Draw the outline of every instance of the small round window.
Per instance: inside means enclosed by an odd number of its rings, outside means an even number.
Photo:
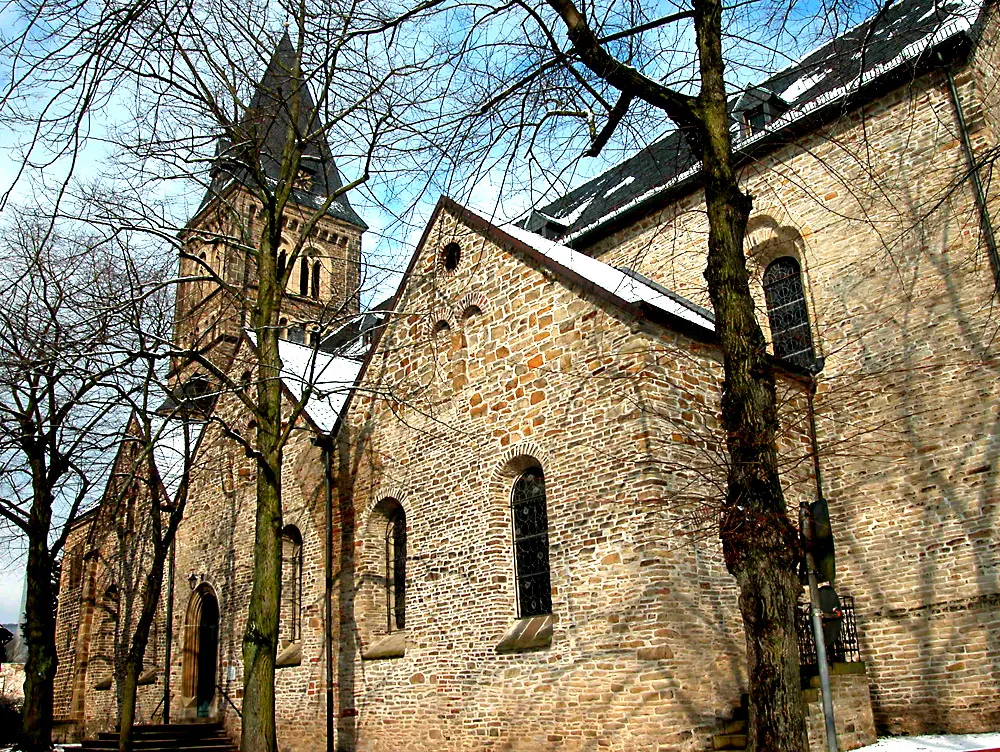
[[[453,242],[448,244],[442,249],[441,256],[441,260],[444,267],[447,271],[454,271],[458,266],[461,259],[461,248],[458,243]]]

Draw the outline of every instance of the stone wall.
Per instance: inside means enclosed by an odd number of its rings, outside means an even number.
[[[825,358],[816,402],[823,475],[838,544],[840,589],[856,596],[863,652],[871,676],[876,718],[883,731],[986,731],[1000,724],[1000,620],[993,605],[1000,596],[1000,554],[994,533],[999,511],[994,492],[998,477],[995,387],[1000,371],[993,285],[951,99],[943,73],[931,73],[908,83],[862,109],[850,113],[745,168],[743,182],[755,200],[746,241],[761,324],[768,330],[760,277],[768,262],[790,254],[801,262],[817,354]],[[708,303],[702,271],[707,230],[700,193],[685,197],[588,250],[610,264],[627,264],[698,302]],[[983,156],[997,144],[995,117],[997,19],[993,10],[982,43],[970,64],[957,70],[956,79],[974,145]],[[989,183],[993,210],[1000,195]]]
[[[871,701],[868,677],[863,663],[836,663],[830,665],[835,724],[839,750],[850,750],[873,744],[877,741]],[[814,677],[809,689],[804,690],[803,695],[806,701],[807,727],[810,752],[823,752],[827,751],[825,723],[818,677]]]
[[[7,697],[13,698],[17,701],[23,701],[24,695],[23,687],[24,681],[24,664],[14,663],[5,663],[0,666],[0,695]]]
[[[384,564],[384,523],[375,512],[385,499],[395,498],[405,509],[408,530],[405,655],[342,664],[340,679],[356,686],[355,706],[338,708],[342,734],[357,734],[360,749],[585,749],[595,745],[622,750],[705,748],[745,686],[744,643],[733,582],[722,564],[713,518],[724,476],[717,420],[721,368],[715,346],[633,319],[470,230],[445,211],[432,225],[399,308],[404,313],[390,324],[350,412],[354,432],[366,438],[352,449],[360,464],[351,492],[358,540],[352,577],[360,586],[353,612],[362,653],[385,637],[385,612],[379,602]],[[550,645],[501,653],[500,641],[518,622],[509,506],[512,482],[530,462],[545,471],[553,603]],[[812,494],[800,424],[786,421],[787,492],[791,504]],[[783,383],[783,403],[800,418],[802,383]],[[458,241],[463,257],[453,273],[441,268],[440,250]]]

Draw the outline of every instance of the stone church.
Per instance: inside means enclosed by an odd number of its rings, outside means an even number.
[[[363,221],[343,196],[316,222],[289,284],[281,370],[290,410],[310,391],[284,454],[281,636],[275,684],[281,750],[643,750],[740,748],[747,666],[736,593],[713,528],[726,460],[718,419],[722,367],[702,272],[707,231],[698,165],[678,135],[670,135],[513,226],[441,197],[393,299],[367,314],[358,307]],[[834,531],[842,623],[830,646],[841,748],[869,744],[877,732],[974,732],[1000,729],[1000,545],[997,541],[1000,347],[995,309],[1000,273],[994,226],[1000,197],[989,176],[1000,141],[998,15],[993,3],[903,0],[733,99],[733,124],[743,184],[755,199],[746,244],[756,298],[778,371],[783,481],[789,509],[825,497]],[[190,457],[187,510],[175,544],[140,687],[141,722],[217,722],[238,739],[242,691],[241,640],[249,601],[254,514],[254,465],[230,434],[249,420],[237,395],[219,391],[193,362],[172,366],[179,395],[203,408],[194,443],[165,430],[154,452],[165,493],[179,492],[178,455]],[[106,583],[118,556],[115,513],[104,504],[79,522],[68,542],[61,582],[56,712],[66,737],[91,736],[114,725],[113,646],[120,593]],[[198,349],[245,383],[255,378],[240,315],[215,285],[190,280],[178,291],[177,343]],[[252,229],[256,209],[233,180],[218,179],[187,229],[190,253],[233,284],[252,284],[234,244],[205,242]],[[317,196],[343,185],[326,143],[314,145],[317,170],[306,175],[285,233],[295,239]],[[803,630],[801,654],[811,747],[824,744],[812,667],[815,647]],[[332,336],[320,324],[329,308],[357,316]],[[280,46],[260,86],[263,98],[281,78]]]

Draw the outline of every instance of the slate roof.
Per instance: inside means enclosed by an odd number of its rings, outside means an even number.
[[[926,58],[925,53],[963,37],[967,40],[986,6],[982,0],[902,0],[807,55],[801,60],[731,98],[734,115],[762,101],[770,101],[783,113],[762,132],[735,140],[735,151],[748,151],[757,142],[832,103],[845,99],[876,79]],[[535,210],[523,225],[531,231],[543,231],[570,244],[585,235],[590,235],[614,219],[680,184],[696,180],[701,167],[680,133],[675,130],[642,151],[548,205]]]
[[[297,55],[286,31],[282,37],[252,98],[243,124],[253,140],[262,146],[261,161],[264,172],[274,182],[279,177],[280,157],[291,120],[290,96],[295,93],[301,96],[295,131],[303,137],[315,130],[320,120],[315,116],[316,105],[307,82],[300,82],[300,89],[296,92],[291,75]],[[318,133],[307,142],[303,151],[302,167],[311,174],[292,194],[293,200],[300,205],[318,207],[333,193],[344,185],[324,134]],[[230,141],[221,138],[217,145],[216,162],[202,207],[233,183],[250,183],[250,174],[234,160],[226,160],[226,154],[233,148]],[[347,195],[343,194],[332,201],[325,213],[366,230],[366,225],[350,204]]]

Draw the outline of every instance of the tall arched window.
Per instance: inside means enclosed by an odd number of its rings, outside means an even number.
[[[299,294],[302,296],[307,296],[309,292],[309,281],[310,273],[308,260],[305,256],[300,259],[299,272]]]
[[[300,638],[302,553],[302,539],[299,530],[293,526],[286,526],[282,532],[282,564],[281,568],[282,584],[279,634],[282,644],[298,642]]]
[[[287,251],[281,250],[278,255],[277,260],[277,276],[278,280],[282,279],[285,273],[287,265]]]
[[[319,261],[313,263],[311,281],[311,297],[314,299],[319,299],[320,295],[320,282],[321,266]]]
[[[770,326],[774,355],[805,368],[813,367],[815,358],[799,263],[794,257],[785,256],[772,261],[766,269],[762,279]]]
[[[385,535],[385,593],[388,632],[405,629],[406,552],[407,537],[405,512],[400,504],[396,503],[387,511]]]
[[[542,470],[536,467],[529,469],[518,477],[513,486],[511,499],[516,579],[520,618],[549,614],[552,610],[545,488]]]

